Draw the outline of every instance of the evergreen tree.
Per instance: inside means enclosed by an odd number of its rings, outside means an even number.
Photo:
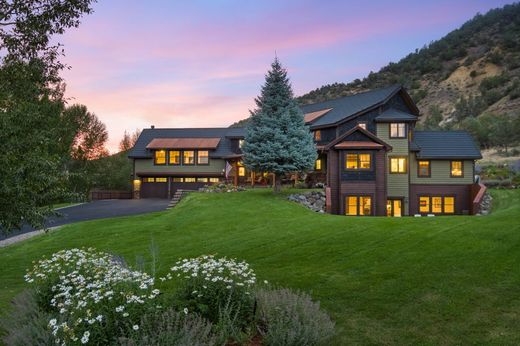
[[[254,171],[275,173],[275,182],[274,191],[279,192],[281,188],[281,179],[287,173],[304,171],[312,168],[317,157],[317,153],[311,132],[305,124],[303,114],[293,96],[293,92],[286,72],[276,57],[271,66],[271,70],[267,73],[265,83],[262,87],[260,96],[254,100],[258,108],[251,113],[251,120],[246,129],[245,143],[242,149],[244,153],[244,163],[247,168]]]

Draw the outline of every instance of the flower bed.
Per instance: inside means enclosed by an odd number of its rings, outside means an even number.
[[[110,254],[90,248],[65,250],[53,254],[49,259],[43,258],[25,275],[25,281],[31,285],[32,290],[24,292],[16,301],[14,310],[3,323],[7,332],[3,342],[7,344],[49,344],[49,340],[60,345],[104,344],[119,345],[178,345],[197,344],[201,345],[244,344],[253,339],[262,340],[265,345],[297,345],[303,338],[293,338],[295,332],[302,333],[309,340],[304,344],[311,345],[325,344],[333,334],[333,324],[325,313],[305,295],[294,294],[295,299],[284,299],[294,293],[285,289],[282,296],[275,290],[259,287],[255,273],[247,262],[207,255],[194,258],[178,260],[165,275],[156,280],[145,273],[128,268],[121,259]],[[286,324],[284,311],[290,312],[294,323]]]
[[[199,189],[199,191],[209,193],[218,193],[235,192],[246,191],[246,188],[242,186],[235,186],[232,184],[217,183],[219,184],[209,185],[207,185],[202,188]]]

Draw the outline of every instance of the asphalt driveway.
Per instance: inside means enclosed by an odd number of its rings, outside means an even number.
[[[129,199],[127,200],[101,200],[63,208],[56,210],[60,215],[56,217],[50,217],[46,222],[45,226],[49,228],[82,221],[140,214],[165,210],[170,202],[168,199]],[[0,240],[6,239],[14,236],[36,230],[33,228],[25,225],[22,229],[11,233],[7,236],[0,233]]]

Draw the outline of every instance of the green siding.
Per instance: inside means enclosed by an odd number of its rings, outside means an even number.
[[[389,138],[389,123],[377,123],[377,136],[386,143],[392,146],[392,150],[387,153],[386,164],[387,186],[387,197],[404,197],[403,215],[409,215],[409,205],[408,201],[409,197],[409,168],[407,174],[390,174],[389,169],[390,165],[389,158],[393,156],[405,156],[409,158],[409,145],[408,138],[398,139]]]
[[[222,173],[225,168],[225,159],[210,159],[209,165],[191,165],[185,166],[181,165],[177,166],[169,165],[154,165],[153,159],[135,159],[135,173],[138,174],[147,172],[154,173]]]
[[[463,177],[457,178],[450,176],[450,160],[430,160],[431,173],[431,177],[426,178],[417,176],[417,160],[415,155],[411,155],[411,174],[410,178],[412,184],[472,184],[474,180],[474,161],[470,160],[464,160],[463,165]]]

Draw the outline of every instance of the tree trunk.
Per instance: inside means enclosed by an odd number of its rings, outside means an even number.
[[[282,184],[282,175],[276,174],[274,176],[275,181],[274,184],[273,192],[275,193],[279,193],[281,192]]]

